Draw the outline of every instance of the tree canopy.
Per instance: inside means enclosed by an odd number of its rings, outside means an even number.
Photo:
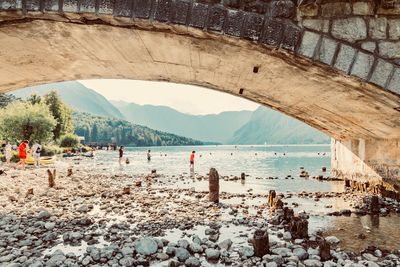
[[[0,134],[3,139],[7,139],[15,141],[28,140],[32,141],[39,140],[42,142],[49,142],[53,137],[53,133],[52,131],[56,125],[56,121],[50,112],[47,106],[43,104],[37,104],[33,105],[28,102],[15,102],[0,110]]]
[[[71,132],[73,131],[72,119],[71,116],[71,111],[63,102],[59,96],[56,91],[52,91],[43,96],[43,102],[47,105],[50,112],[56,121],[56,124],[52,132],[55,140],[59,140],[60,136]]]

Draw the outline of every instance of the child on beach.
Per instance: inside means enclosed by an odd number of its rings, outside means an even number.
[[[19,152],[19,156],[20,160],[18,163],[18,167],[21,166],[24,171],[25,169],[25,163],[27,155],[27,150],[29,147],[29,142],[28,140],[24,140],[19,146],[18,148]]]

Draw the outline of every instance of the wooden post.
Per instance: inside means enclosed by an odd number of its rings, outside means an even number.
[[[48,178],[48,184],[50,188],[53,188],[55,185],[56,174],[56,170],[54,168],[53,173],[52,173],[50,169],[47,170]]]
[[[269,191],[268,200],[268,206],[271,207],[273,206],[274,200],[276,196],[276,194],[275,190],[271,190]]]
[[[256,256],[261,258],[269,252],[269,241],[268,234],[267,230],[263,230],[259,229],[255,231],[253,238],[253,245],[255,257]]]
[[[72,168],[68,168],[68,170],[67,177],[73,176],[72,175],[73,173]]]
[[[215,168],[211,168],[209,172],[209,201],[217,203],[219,203],[219,175],[216,169]]]
[[[319,241],[319,255],[321,259],[321,261],[326,261],[331,259],[332,258],[331,256],[330,249],[330,245],[326,240],[323,240]]]
[[[241,173],[241,180],[245,180],[245,173]]]

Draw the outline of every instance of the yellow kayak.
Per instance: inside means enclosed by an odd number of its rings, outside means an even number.
[[[43,165],[54,164],[55,162],[55,157],[41,157],[40,160],[40,164]],[[26,164],[30,165],[34,165],[34,161],[33,157],[28,156],[25,162],[26,162]]]

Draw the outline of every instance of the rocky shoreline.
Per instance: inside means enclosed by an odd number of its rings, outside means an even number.
[[[194,189],[172,188],[164,185],[181,179],[191,181],[189,177],[182,176],[172,177],[137,177],[88,172],[84,167],[74,167],[73,175],[68,176],[68,170],[60,169],[53,188],[48,188],[46,170],[9,171],[0,178],[0,266],[182,266],[211,266],[215,265],[254,266],[400,266],[400,247],[393,250],[381,249],[371,246],[361,251],[346,251],[340,248],[340,240],[334,236],[327,236],[318,231],[299,237],[293,229],[293,217],[306,221],[309,216],[308,212],[298,210],[299,204],[294,201],[300,199],[317,202],[325,199],[339,198],[349,202],[349,209],[327,212],[325,216],[347,216],[352,213],[360,216],[371,213],[383,216],[400,212],[400,205],[397,201],[386,198],[378,199],[379,208],[371,208],[371,198],[347,192],[308,192],[278,193],[278,198],[283,204],[272,212],[267,205],[268,194],[256,194],[249,190],[245,193],[220,193],[220,204],[208,202],[208,192]],[[268,231],[269,240],[269,252],[262,257],[255,257],[252,239],[256,230]],[[206,180],[207,177],[196,176],[195,180]],[[142,186],[136,186],[138,178]]]

